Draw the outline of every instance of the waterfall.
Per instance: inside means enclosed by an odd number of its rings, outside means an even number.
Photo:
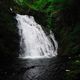
[[[19,30],[19,34],[21,38],[20,43],[20,52],[19,57],[22,58],[50,58],[57,55],[57,51],[58,45],[55,39],[54,35],[50,30],[50,35],[48,36],[45,34],[41,26],[42,25],[40,25],[35,21],[33,16],[23,15],[17,14],[16,17],[17,22],[18,20],[17,26]],[[53,44],[54,42],[54,46]]]

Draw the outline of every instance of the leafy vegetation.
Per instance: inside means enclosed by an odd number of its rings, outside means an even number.
[[[29,0],[16,0],[16,2],[20,5],[24,6],[28,6],[28,7],[33,9],[36,10],[44,12],[48,12],[46,13],[51,12],[52,12],[57,9],[59,8],[60,10],[60,7],[54,5],[57,4],[61,4],[65,1],[63,0],[34,0],[36,1],[32,0],[33,1]]]
[[[31,1],[27,0],[16,0],[17,4],[22,6],[24,7],[28,7],[28,8],[33,10],[36,11],[44,13],[47,16],[46,19],[44,18],[46,21],[48,29],[52,29],[56,34],[57,40],[58,40],[59,48],[59,52],[60,56],[63,55],[65,56],[66,55],[70,57],[71,57],[71,58],[68,63],[68,69],[71,70],[66,72],[65,80],[79,80],[80,68],[80,60],[79,58],[80,52],[79,48],[80,49],[79,38],[80,30],[80,20],[79,15],[80,17],[80,12],[79,8],[80,8],[78,0],[31,0],[33,1],[29,0]]]
[[[57,13],[61,10],[63,9],[62,5],[64,2],[64,0],[15,0],[18,5],[28,8],[27,7],[30,9],[44,13],[45,13],[46,16],[47,14],[47,24],[48,28],[52,28],[50,27],[51,25],[52,16]]]
[[[59,49],[58,52],[59,56],[67,56],[71,58],[68,63],[68,69],[71,71],[66,72],[66,76],[64,80],[80,80],[78,79],[80,72],[80,38],[79,40],[80,34],[80,2],[77,0],[14,0],[16,2],[16,3],[11,2],[14,1],[12,0],[3,0],[1,1],[0,2],[0,6],[1,4],[0,11],[0,37],[1,35],[0,44],[0,56],[4,55],[6,56],[11,55],[13,57],[18,51],[19,39],[18,39],[19,37],[17,32],[18,32],[16,28],[16,23],[14,19],[12,18],[14,17],[10,11],[10,8],[12,8],[14,13],[18,13],[25,14],[23,13],[27,14],[28,11],[30,11],[29,14],[35,16],[36,20],[38,20],[44,26],[45,23],[45,29],[47,25],[47,29],[49,30],[51,29],[55,34],[55,36],[57,40],[59,45]]]

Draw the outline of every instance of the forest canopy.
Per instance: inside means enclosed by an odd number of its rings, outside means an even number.
[[[15,0],[17,4],[21,5],[22,6],[31,8],[31,9],[39,11],[49,13],[47,12],[52,12],[56,10],[62,9],[61,5],[63,5],[61,4],[66,2],[66,0]],[[67,2],[68,4],[68,1]],[[57,6],[56,7],[56,5],[57,5]]]

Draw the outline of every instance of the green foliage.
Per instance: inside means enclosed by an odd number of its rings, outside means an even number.
[[[15,0],[17,4],[21,5],[22,6],[31,8],[31,9],[43,12],[47,12],[45,13],[49,12],[53,12],[55,10],[61,9],[61,7],[59,6],[54,5],[57,4],[61,4],[66,0],[34,0],[36,1],[32,0],[33,1],[29,0]]]
[[[78,10],[74,8],[77,8],[73,6],[76,6],[73,4],[75,4],[73,0],[15,0],[17,4],[23,6],[21,7],[29,8],[31,10],[43,13],[47,16],[46,17],[44,16],[43,15],[43,20],[40,21],[44,22],[45,19],[45,23],[43,24],[47,24],[45,26],[50,30],[52,30],[57,33],[57,35],[61,36],[60,37],[59,39],[60,43],[60,45],[59,43],[61,49],[63,50],[59,52],[63,53],[64,55],[68,54],[66,55],[73,55],[71,54],[76,55],[78,54],[74,54],[79,52],[79,48],[80,46],[78,45],[79,43],[79,38],[78,40],[79,36],[78,38],[79,35],[78,35],[80,31],[79,32],[80,25],[79,23],[77,24],[75,19],[74,16],[77,17],[77,15],[72,13],[77,13],[76,10]],[[36,16],[39,14],[35,13],[37,14]],[[39,16],[38,17],[41,19]]]
[[[46,22],[47,22],[47,26],[50,30],[52,28],[51,25],[53,22],[54,24],[54,20],[52,23],[52,17],[56,15],[53,14],[56,14],[60,11],[64,9],[63,6],[64,3],[68,4],[67,3],[70,1],[62,0],[15,0],[16,3],[21,6],[27,9],[36,11],[44,13],[47,17]]]
[[[75,58],[70,60],[68,63],[69,66],[68,69],[71,70],[66,72],[66,77],[65,75],[66,80],[79,80],[78,77],[79,79],[80,69],[80,58],[79,57],[75,57]]]
[[[46,24],[45,26],[45,29],[47,24],[47,28],[48,30],[51,29],[57,34],[55,35],[59,45],[59,53],[57,53],[61,56],[62,55],[66,55],[71,57],[71,59],[69,62],[68,61],[69,67],[66,69],[71,70],[65,73],[67,74],[64,79],[65,80],[80,80],[76,78],[78,78],[80,74],[80,38],[79,40],[80,33],[80,10],[79,5],[78,7],[76,3],[75,5],[76,0],[75,1],[73,5],[73,1],[75,0],[15,0],[15,1],[18,5],[14,4],[16,5],[13,4],[12,0],[4,0],[0,1],[0,6],[1,4],[0,11],[0,28],[1,26],[0,31],[1,36],[0,43],[0,55],[2,58],[2,55],[9,56],[11,55],[12,57],[18,55],[19,47],[19,37],[17,32],[18,32],[16,28],[16,23],[9,9],[10,7],[13,8],[13,12],[18,13],[22,12],[23,15],[25,11],[26,15],[27,14],[25,10],[27,10],[29,9],[32,16],[36,17],[36,20],[40,20],[38,21],[42,23],[40,24]],[[75,56],[78,56],[74,59],[73,59]],[[78,17],[79,19],[77,19]],[[34,15],[35,13],[35,16]]]

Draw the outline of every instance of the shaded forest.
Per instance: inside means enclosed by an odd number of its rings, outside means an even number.
[[[61,57],[67,57],[68,60],[67,65],[67,69],[70,69],[65,72],[64,80],[79,80],[80,70],[80,4],[79,0],[5,0],[7,1],[4,0],[0,1],[0,34],[0,58],[1,60],[8,57],[8,59],[17,57],[19,53],[19,43],[20,37],[18,33],[18,30],[16,26],[17,22],[15,18],[15,16],[17,13],[21,14],[25,14],[34,16],[36,21],[43,26],[44,31],[48,33],[45,33],[48,35],[50,30],[52,30],[55,35],[56,39],[58,42],[59,47],[58,50],[58,56]]]

